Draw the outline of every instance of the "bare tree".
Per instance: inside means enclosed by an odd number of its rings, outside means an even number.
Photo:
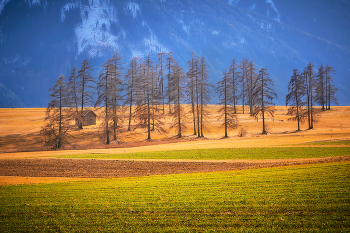
[[[196,99],[196,82],[198,74],[196,67],[198,67],[198,58],[196,57],[194,52],[192,52],[191,57],[191,58],[188,62],[188,71],[186,75],[187,79],[186,92],[187,97],[186,101],[191,104],[191,109],[193,125],[193,134],[195,135],[197,134],[196,127],[196,113],[195,109]]]
[[[174,104],[174,110],[171,114],[174,120],[173,124],[171,125],[170,129],[175,128],[177,133],[177,135],[180,139],[182,136],[182,130],[186,128],[184,122],[184,109],[182,108],[182,104],[184,97],[183,91],[184,89],[184,83],[185,77],[182,68],[175,62],[174,61],[173,70],[173,74],[172,74],[168,84],[169,90],[171,90],[170,95],[169,95],[171,99]]]
[[[232,92],[231,100],[233,104],[234,112],[235,115],[236,113],[236,104],[238,103],[239,97],[239,88],[238,90],[239,84],[239,73],[237,70],[237,65],[235,59],[236,58],[234,58],[231,63],[230,68],[229,66],[229,71],[227,75],[230,76],[230,80]]]
[[[197,88],[199,88],[200,97],[199,102],[200,100],[200,122],[198,119],[198,122],[200,126],[200,132],[197,133],[202,137],[204,137],[203,130],[203,123],[205,119],[208,115],[208,113],[205,108],[209,102],[210,104],[211,88],[213,88],[213,85],[209,84],[208,81],[208,74],[207,65],[206,61],[204,57],[202,57],[200,62],[199,71],[200,82]]]
[[[84,124],[83,120],[84,112],[84,107],[92,104],[93,91],[95,87],[91,85],[93,84],[91,83],[95,83],[93,79],[90,74],[92,70],[92,65],[89,61],[85,59],[81,64],[81,68],[78,73],[79,73],[78,92],[80,96],[81,105],[80,103],[81,108],[80,119],[79,124],[80,122],[79,128],[81,128],[82,129]]]
[[[60,75],[56,81],[54,87],[49,89],[50,95],[50,101],[47,108],[45,121],[48,121],[41,131],[41,135],[43,136],[43,141],[45,145],[50,147],[53,149],[58,149],[62,148],[65,143],[69,143],[67,140],[69,125],[71,118],[70,109],[69,107],[71,104],[69,100],[68,91],[66,84],[64,75]]]
[[[160,97],[162,105],[162,109],[164,115],[165,112],[165,98],[164,81],[164,77],[163,60],[163,56],[166,54],[162,52],[160,53],[158,53],[158,57],[157,68],[158,72],[159,86]]]
[[[321,63],[320,68],[319,66],[317,77],[315,81],[316,83],[316,91],[315,102],[321,106],[322,106],[322,111],[325,111],[326,102],[325,87],[325,71],[323,65],[323,63]]]
[[[256,88],[254,92],[255,100],[255,107],[252,116],[256,118],[256,119],[261,118],[262,118],[263,122],[263,129],[262,134],[267,134],[266,128],[265,125],[265,115],[267,114],[271,116],[272,117],[274,117],[274,105],[272,101],[276,98],[277,98],[277,94],[274,91],[273,86],[274,88],[274,83],[267,72],[267,68],[264,68],[260,69],[259,74],[256,81]]]
[[[126,104],[128,104],[129,108],[128,127],[128,131],[132,130],[131,129],[131,122],[132,118],[134,115],[134,113],[132,109],[133,106],[136,101],[135,94],[136,96],[136,89],[138,81],[138,61],[136,61],[140,58],[135,57],[131,59],[130,63],[130,67],[127,72],[127,75],[125,76],[127,84],[126,99]]]
[[[173,62],[174,62],[173,57],[173,53],[172,51],[168,53],[168,56],[166,60],[166,69],[168,69],[167,80],[168,78],[168,83],[171,78]],[[172,109],[171,111],[171,106],[170,93],[173,91],[169,89],[169,84],[167,88],[168,97],[169,113],[171,113]]]
[[[316,112],[314,108],[315,86],[316,88],[315,80],[315,76],[313,72],[314,67],[310,62],[306,68],[304,70],[303,74],[305,77],[306,90],[307,100],[308,117],[308,121],[309,129],[313,129],[314,117],[314,116]]]
[[[162,133],[166,131],[163,129],[162,116],[157,111],[153,111],[155,107],[152,103],[155,103],[155,99],[157,98],[156,91],[154,90],[155,86],[152,82],[152,73],[151,66],[147,66],[146,62],[141,61],[139,66],[140,72],[139,70],[138,84],[136,87],[136,108],[135,115],[139,122],[136,127],[141,128],[146,128],[148,135],[147,139],[151,139],[151,130],[157,131]]]
[[[248,60],[245,58],[243,58],[240,65],[241,72],[240,73],[240,82],[242,86],[241,89],[242,105],[243,111],[243,115],[245,112],[246,95],[247,85],[248,67]]]
[[[121,127],[118,125],[122,123],[122,117],[117,112],[122,110],[121,102],[123,101],[122,93],[123,89],[122,76],[123,78],[122,69],[122,65],[121,61],[122,57],[118,52],[114,54],[114,56],[104,65],[107,66],[110,71],[111,78],[110,87],[111,105],[112,115],[113,137],[114,140],[117,140],[117,136],[116,138],[117,133],[117,129]]]
[[[233,129],[237,128],[238,124],[238,120],[235,114],[234,113],[234,108],[230,103],[230,92],[232,89],[230,79],[231,78],[227,75],[226,68],[223,73],[222,81],[221,79],[217,84],[218,85],[216,89],[219,94],[220,101],[219,104],[223,106],[219,109],[220,114],[221,113],[222,113],[219,119],[224,118],[224,123],[220,126],[225,128],[225,133],[224,137],[228,137],[228,133],[227,129],[229,128]]]
[[[303,122],[306,117],[307,119],[307,111],[303,108],[306,104],[305,99],[306,92],[306,88],[304,78],[297,69],[294,69],[288,87],[288,93],[286,96],[286,106],[290,105],[290,107],[287,114],[290,115],[295,116],[291,118],[288,120],[297,121],[298,123],[298,131],[300,131],[300,122]]]
[[[247,103],[250,107],[250,114],[254,113],[253,112],[254,95],[253,95],[255,87],[255,81],[257,76],[256,73],[256,69],[254,66],[253,61],[250,61],[248,65],[247,71],[247,75],[246,80],[247,80],[246,87],[246,92],[248,96]]]
[[[335,95],[338,90],[333,83],[334,78],[333,78],[332,74],[335,74],[336,72],[334,69],[327,64],[325,68],[325,76],[326,74],[325,80],[326,98],[326,106],[327,110],[330,110],[331,102],[336,103],[334,104],[338,105],[337,99]]]
[[[71,76],[69,78],[68,86],[67,84],[69,98],[71,102],[71,106],[73,109],[73,117],[77,125],[80,126],[79,106],[80,100],[80,96],[78,92],[78,76],[76,72],[76,67],[74,66],[72,70]]]
[[[121,87],[122,83],[120,77],[121,77],[120,68],[120,61],[122,58],[117,51],[117,53],[103,65],[103,72],[100,74],[98,84],[97,83],[98,97],[95,106],[101,106],[104,110],[104,116],[105,120],[103,124],[105,128],[104,132],[106,139],[106,144],[110,144],[109,134],[110,136],[109,121],[111,120],[114,136],[114,140],[116,140],[116,131],[118,127],[118,124],[121,120],[117,113],[117,108],[119,107],[119,103],[122,99],[121,94],[122,89]]]

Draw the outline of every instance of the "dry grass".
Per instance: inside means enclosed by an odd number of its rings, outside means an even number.
[[[9,185],[28,184],[48,183],[66,182],[73,181],[87,180],[91,180],[94,178],[77,178],[57,177],[29,177],[9,176],[0,176],[0,185]]]
[[[224,131],[220,126],[223,122],[218,120],[218,112],[219,106],[213,105],[208,106],[210,117],[207,121],[208,129],[204,130],[205,139],[199,139],[193,135],[193,125],[188,122],[184,139],[177,139],[175,130],[171,130],[166,134],[160,134],[152,131],[152,141],[144,140],[148,137],[145,129],[138,129],[128,132],[122,128],[123,133],[119,133],[117,142],[112,140],[111,145],[107,146],[101,138],[102,129],[99,127],[103,119],[99,118],[96,126],[88,126],[81,130],[74,130],[71,134],[72,136],[71,141],[75,148],[83,151],[74,150],[74,154],[81,153],[99,153],[105,151],[116,153],[163,150],[170,150],[204,148],[261,147],[293,145],[307,142],[338,139],[350,138],[350,107],[333,107],[331,111],[322,112],[314,126],[314,130],[307,130],[307,122],[301,125],[302,131],[296,133],[297,123],[288,121],[287,108],[280,106],[276,107],[275,119],[267,119],[268,131],[269,135],[261,135],[262,128],[262,124],[261,120],[257,121],[246,114],[241,114],[241,106],[237,115],[241,126],[234,130],[229,130],[229,139],[222,139]],[[1,158],[15,157],[34,157],[42,155],[55,155],[71,153],[72,147],[67,146],[65,151],[46,151],[41,142],[39,132],[44,124],[45,112],[45,108],[37,108],[33,109],[0,109],[0,152],[7,152],[0,155]],[[245,137],[239,137],[238,135],[241,128],[245,129],[247,133]],[[169,128],[171,121],[167,116],[164,120],[165,128]],[[28,151],[31,153],[15,153]],[[190,121],[191,117],[189,114],[188,118]],[[99,114],[99,110],[95,110]]]

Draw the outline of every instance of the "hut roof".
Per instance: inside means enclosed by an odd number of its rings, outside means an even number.
[[[94,113],[95,112],[91,110],[87,110],[86,112],[85,110],[84,116],[88,115],[87,114],[91,112],[96,116],[98,116]]]

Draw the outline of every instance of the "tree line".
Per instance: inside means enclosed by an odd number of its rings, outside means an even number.
[[[61,148],[63,144],[70,144],[68,139],[69,131],[75,127],[81,129],[84,125],[84,108],[94,106],[100,108],[102,115],[103,136],[106,144],[110,144],[110,137],[117,141],[118,132],[124,127],[128,132],[138,128],[143,128],[147,130],[147,139],[151,139],[151,133],[156,131],[162,133],[166,132],[163,121],[166,117],[172,119],[170,129],[175,129],[177,137],[182,137],[184,131],[188,125],[192,125],[194,135],[204,138],[204,133],[207,128],[209,115],[208,106],[215,90],[219,95],[220,117],[223,121],[222,126],[225,130],[224,137],[228,137],[228,129],[236,129],[239,125],[237,111],[241,105],[243,114],[247,105],[249,109],[249,114],[256,119],[262,119],[263,125],[262,133],[267,134],[265,120],[267,115],[274,116],[274,101],[277,97],[274,88],[274,82],[265,68],[261,68],[258,72],[253,63],[244,57],[238,64],[234,58],[228,67],[224,69],[221,80],[215,86],[209,83],[209,74],[207,62],[204,57],[199,57],[193,51],[189,60],[186,74],[171,53],[158,53],[156,62],[152,61],[150,54],[144,58],[133,57],[127,67],[122,62],[122,56],[117,52],[113,57],[103,64],[101,72],[96,80],[91,76],[92,65],[88,60],[84,60],[79,71],[74,67],[68,81],[63,74],[58,77],[53,88],[49,88],[50,98],[46,113],[46,123],[41,132],[45,145],[54,149]],[[335,72],[332,67],[320,65],[318,74],[314,74],[311,62],[302,73],[295,69],[288,86],[288,93],[286,97],[286,105],[290,107],[287,113],[293,116],[290,120],[298,120],[298,130],[300,130],[299,123],[308,118],[310,130],[313,126],[314,118],[317,114],[315,104],[322,106],[322,110],[329,110],[331,102],[336,103],[335,94],[337,90],[333,84],[333,76]],[[190,108],[189,112],[185,111],[184,104],[188,104]],[[76,126],[70,125],[71,121],[76,121]]]

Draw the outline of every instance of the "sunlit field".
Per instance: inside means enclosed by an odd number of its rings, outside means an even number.
[[[284,168],[269,168],[227,172],[158,176],[135,178],[105,179],[86,181],[31,185],[0,186],[0,224],[2,232],[45,232],[49,231],[60,232],[80,231],[107,232],[204,232],[215,231],[238,232],[292,232],[296,231],[347,232],[350,226],[350,194],[349,190],[350,174],[350,162],[296,166]]]
[[[113,148],[124,148],[124,150],[117,150],[114,152],[136,152],[142,150],[149,150],[139,146],[148,146],[150,151],[159,150],[215,148],[259,147],[266,146],[280,146],[314,142],[319,141],[341,139],[346,139],[350,137],[350,107],[333,107],[331,111],[322,112],[317,118],[313,130],[307,130],[307,123],[301,124],[301,132],[296,132],[297,126],[297,122],[287,121],[290,117],[286,115],[287,111],[286,107],[276,107],[275,117],[267,120],[268,135],[261,135],[262,129],[262,124],[261,120],[258,121],[247,114],[242,114],[242,106],[238,107],[238,112],[237,116],[239,120],[240,126],[234,130],[229,130],[229,139],[223,139],[224,129],[220,127],[222,120],[218,120],[219,116],[218,112],[219,106],[209,104],[208,109],[209,114],[205,124],[207,127],[204,131],[205,138],[199,139],[193,133],[193,126],[190,121],[192,115],[188,114],[187,121],[187,129],[183,132],[184,137],[181,139],[176,138],[176,131],[173,129],[164,134],[153,132],[151,134],[152,140],[146,140],[147,136],[146,129],[135,129],[129,132],[126,130],[127,118],[124,122],[124,126],[118,133],[116,141],[112,140],[111,145],[107,146],[102,136],[103,131],[101,127],[102,118],[98,118],[97,125],[89,126],[85,126],[83,130],[79,130],[75,128],[70,132],[70,140],[71,144],[64,147],[65,150],[79,150]],[[18,152],[48,150],[49,149],[44,147],[39,133],[45,122],[45,109],[0,109],[0,152]],[[169,129],[172,119],[165,115],[163,119],[165,125],[165,129]],[[243,128],[247,134],[243,137],[239,137],[239,131]],[[101,111],[97,109],[96,112],[101,117]],[[185,109],[187,113],[189,109],[187,105]],[[248,107],[244,110],[248,113]],[[56,153],[66,153],[61,151]]]

